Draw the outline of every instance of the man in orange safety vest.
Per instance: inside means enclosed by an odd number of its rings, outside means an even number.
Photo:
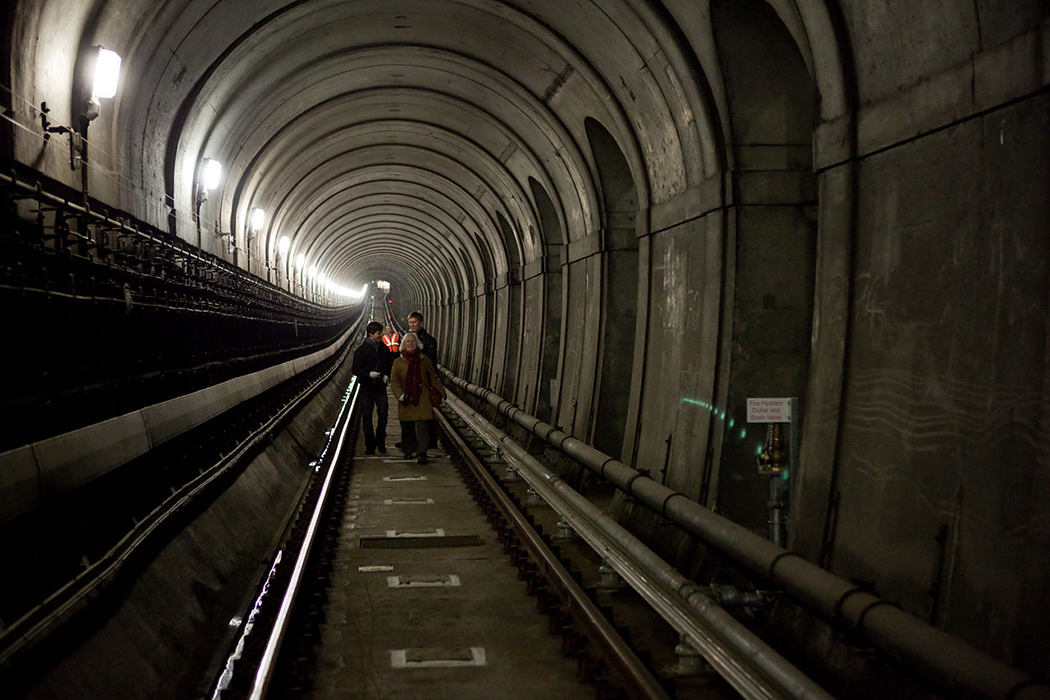
[[[399,346],[400,336],[390,325],[386,325],[382,340],[392,354],[396,356],[399,352]]]

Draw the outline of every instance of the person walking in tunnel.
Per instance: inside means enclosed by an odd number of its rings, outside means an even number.
[[[362,421],[365,437],[366,455],[373,455],[377,449],[381,454],[386,452],[385,442],[388,417],[388,402],[386,386],[390,380],[392,356],[387,347],[381,340],[383,327],[380,323],[373,321],[366,326],[366,338],[355,351],[352,363],[351,371],[357,377],[361,387]],[[377,415],[377,421],[374,431],[372,423],[373,407]]]
[[[431,425],[433,421],[433,408],[432,393],[445,397],[446,391],[429,357],[423,353],[417,335],[411,332],[404,336],[401,346],[401,356],[394,361],[391,372],[391,388],[398,401],[398,415],[402,428],[402,447],[405,459],[410,459],[415,452],[419,464],[426,464],[428,460],[427,451],[431,438]]]
[[[410,332],[417,336],[421,351],[429,358],[436,373],[437,365],[437,340],[423,328],[424,317],[420,311],[412,311],[407,318]],[[436,421],[430,421],[430,439],[429,448],[438,449]]]
[[[395,331],[391,325],[387,325],[384,330],[384,334],[382,338],[383,342],[387,347],[389,351],[392,355],[392,359],[396,358],[399,353],[399,348],[400,338],[399,334]]]
[[[435,371],[437,367],[437,340],[423,328],[424,316],[418,311],[413,311],[407,318],[410,332],[416,335],[422,352],[430,359]]]

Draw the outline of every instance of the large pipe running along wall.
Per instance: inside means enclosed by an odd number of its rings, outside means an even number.
[[[636,574],[650,585],[656,581],[658,590],[667,590],[681,599],[700,622],[692,621],[703,632],[692,632],[698,639],[692,643],[699,649],[709,648],[701,640],[709,639],[711,629],[719,640],[764,673],[791,697],[812,700],[831,697],[820,686],[802,673],[721,606],[714,604],[702,589],[679,572],[628,531],[531,455],[508,435],[492,435],[522,467],[519,471],[526,470],[525,479],[548,501],[547,489],[562,503],[556,509],[560,515],[567,515],[561,508],[566,507],[603,534],[614,547],[621,547],[639,568]],[[461,402],[454,400],[450,402],[456,412],[467,417],[471,425],[480,431],[490,434],[498,432],[484,417]],[[689,626],[679,627],[670,618],[665,617],[682,635],[689,632]],[[731,664],[726,664],[733,674],[739,671]],[[602,556],[609,557],[610,551],[602,549]],[[715,659],[708,659],[714,663],[720,663]]]
[[[786,591],[793,599],[826,620],[861,635],[874,646],[945,689],[965,697],[998,698],[1005,700],[1050,700],[1050,687],[1026,674],[999,661],[907,613],[894,604],[877,597],[805,560],[802,556],[779,547],[663,485],[551,425],[531,416],[486,388],[473,384],[440,367],[441,371],[451,383],[492,405],[508,418],[617,487],[747,569]]]

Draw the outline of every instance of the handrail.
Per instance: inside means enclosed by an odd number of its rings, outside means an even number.
[[[272,681],[279,651],[290,622],[292,609],[301,586],[305,569],[322,516],[333,479],[359,392],[356,377],[352,377],[345,396],[331,436],[342,420],[343,425],[309,524],[294,566],[281,606],[270,634],[249,696],[253,700],[261,700],[266,694]],[[322,461],[331,444],[331,437],[321,457]]]
[[[967,697],[998,698],[1005,700],[1050,700],[1050,685],[1004,663],[909,614],[892,603],[879,598],[805,560],[801,555],[785,550],[604,453],[514,406],[488,389],[466,381],[442,366],[438,369],[454,385],[490,403],[505,416],[621,490],[749,570],[783,589],[791,598],[829,622],[845,627],[926,679],[951,692]]]

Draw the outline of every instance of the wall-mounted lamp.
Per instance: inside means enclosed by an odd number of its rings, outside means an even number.
[[[265,222],[265,212],[260,208],[253,208],[250,215],[249,228],[251,233],[257,233],[262,230]]]
[[[288,265],[287,260],[282,267],[282,262],[290,248],[290,238],[286,235],[280,237],[277,242],[276,251],[273,268],[272,268],[276,274],[276,284],[282,285],[283,272],[282,268]]]
[[[221,177],[222,167],[220,162],[216,160],[208,158],[204,158],[201,163],[197,197],[198,204],[207,200],[208,192],[217,188]]]
[[[96,46],[91,48],[94,53],[93,59],[94,63],[91,94],[88,100],[84,115],[90,121],[98,117],[101,106],[99,100],[112,98],[116,95],[122,59],[117,53],[107,50],[100,46]]]
[[[89,123],[100,115],[100,98],[110,99],[116,95],[122,58],[114,52],[96,46],[91,48],[92,55],[88,56],[88,73],[78,80],[74,88],[74,103],[80,102],[83,106],[79,114],[75,115],[74,127],[58,125],[53,125],[48,118],[49,110],[45,101],[40,104],[40,117],[45,141],[49,140],[53,133],[69,134],[70,168],[77,171],[87,158],[87,147],[86,136]],[[84,168],[82,178],[83,191],[87,194],[87,170]],[[87,79],[90,74],[90,95],[88,92]]]
[[[306,259],[305,254],[301,253],[296,257],[295,263],[295,268],[300,271],[304,269],[306,264]]]
[[[205,157],[202,162],[202,169],[201,186],[206,191],[210,191],[217,188],[221,177],[222,170],[222,166],[219,161]]]
[[[122,60],[121,56],[98,45],[94,73],[93,96],[104,99],[113,98],[116,94]]]

